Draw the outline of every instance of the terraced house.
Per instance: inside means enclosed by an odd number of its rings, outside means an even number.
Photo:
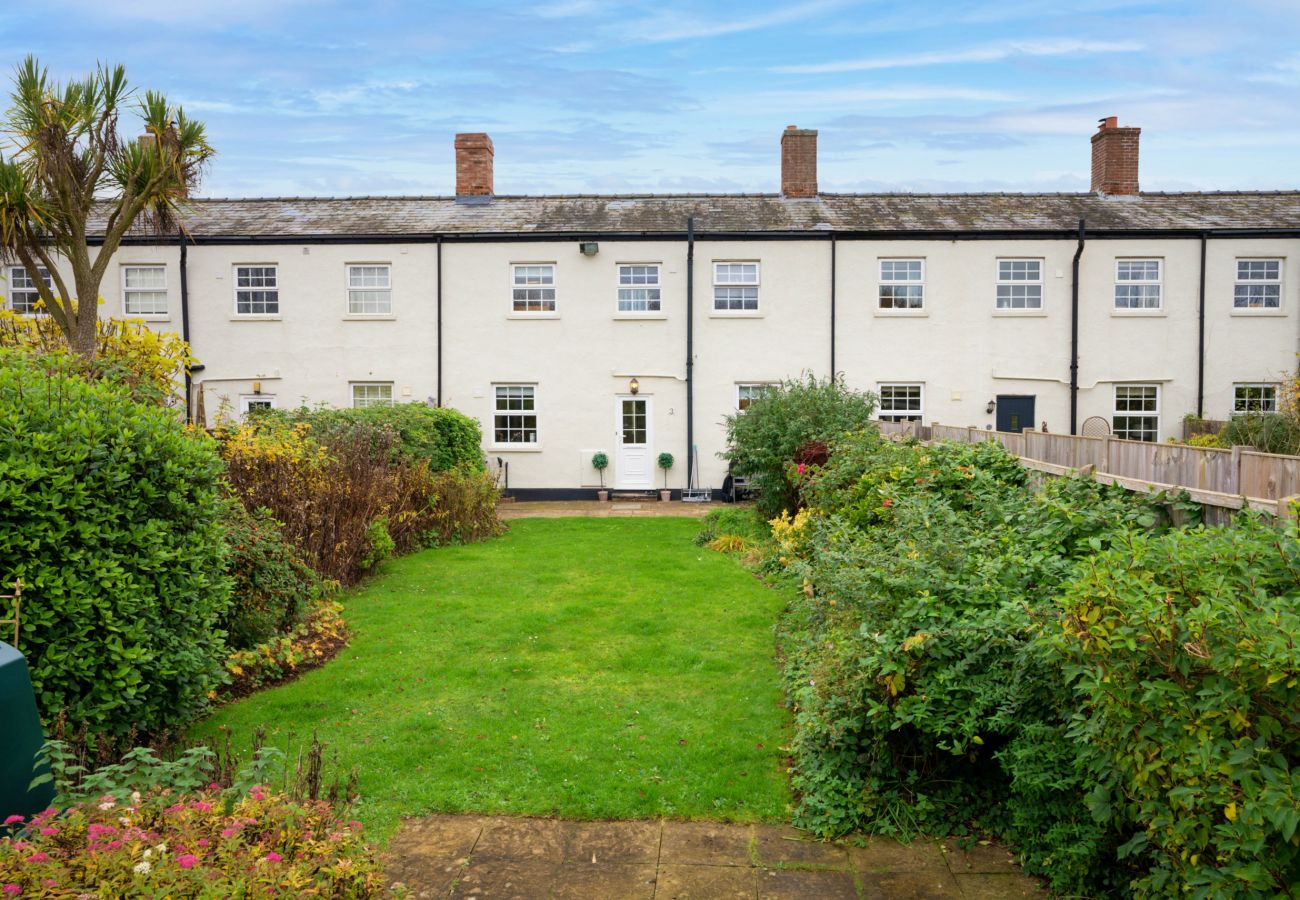
[[[781,136],[781,193],[766,195],[600,196],[497,196],[493,190],[493,144],[485,133],[456,136],[456,197],[193,200],[187,212],[186,239],[141,236],[118,252],[116,284],[105,290],[104,314],[135,316],[188,337],[204,367],[194,375],[189,409],[211,421],[221,408],[421,401],[453,406],[481,419],[492,465],[509,463],[510,488],[523,496],[589,495],[598,478],[590,457],[607,451],[611,487],[634,490],[658,487],[657,453],[675,454],[669,486],[685,487],[693,459],[701,487],[723,484],[723,416],[743,408],[767,384],[805,372],[843,375],[850,385],[879,393],[881,418],[1073,432],[1100,418],[1120,437],[1157,441],[1177,432],[1186,413],[1217,417],[1276,405],[1279,379],[1295,368],[1300,304],[1300,192],[1140,193],[1138,179],[1139,131],[1108,118],[1092,137],[1092,190],[1073,194],[828,194],[817,190],[817,132],[790,127]],[[8,300],[18,310],[32,304],[31,274],[15,268]]]

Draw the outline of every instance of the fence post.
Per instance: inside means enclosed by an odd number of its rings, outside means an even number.
[[[1105,473],[1110,471],[1109,459],[1110,461],[1111,434],[1106,434],[1101,437],[1102,442],[1101,449],[1100,460],[1096,470]]]
[[[1277,520],[1294,532],[1297,527],[1298,519],[1300,519],[1300,496],[1292,495],[1277,499]]]
[[[1231,480],[1229,493],[1240,495],[1242,494],[1241,470],[1242,464],[1242,445],[1234,445],[1231,449],[1231,465],[1230,478]]]

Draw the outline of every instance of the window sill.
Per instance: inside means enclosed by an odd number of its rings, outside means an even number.
[[[172,321],[170,315],[135,315],[124,312],[124,318],[128,321],[142,321],[148,323],[164,323]]]
[[[490,444],[488,450],[491,453],[532,453],[541,452],[543,448],[540,444],[529,445],[513,444],[502,445]]]
[[[374,315],[354,314],[345,314],[342,320],[349,321],[394,321],[397,317],[393,314],[378,314]]]
[[[506,318],[510,320],[536,320],[559,319],[560,315],[557,313],[508,313]]]
[[[266,322],[282,321],[282,316],[278,315],[241,315],[237,314],[230,317],[230,321],[235,322],[247,321]]]
[[[709,314],[709,318],[726,319],[748,319],[763,318],[765,314],[761,311],[730,311],[712,310]]]
[[[1287,311],[1280,309],[1241,309],[1233,308],[1230,312],[1230,316],[1239,317],[1283,317],[1287,316]]]
[[[928,310],[924,309],[881,309],[877,308],[873,312],[874,317],[889,318],[893,317],[902,318],[919,318],[928,317]]]
[[[1163,309],[1112,309],[1110,313],[1112,317],[1119,318],[1156,318],[1167,317],[1168,313]]]
[[[633,313],[615,313],[612,318],[617,321],[651,321],[666,320],[668,316],[662,313],[647,313],[643,314]]]
[[[1031,310],[995,309],[992,314],[995,317],[1018,318],[1043,318],[1048,317],[1048,312],[1037,309]]]

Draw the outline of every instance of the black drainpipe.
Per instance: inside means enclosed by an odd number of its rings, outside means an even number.
[[[836,235],[832,232],[830,239],[831,258],[830,263],[830,372],[833,381],[837,375],[836,364],[836,256],[837,242]]]
[[[1196,416],[1203,419],[1205,356],[1206,266],[1208,235],[1203,231],[1200,237],[1199,309],[1198,316],[1198,375]]]
[[[180,291],[182,328],[182,338],[188,346],[190,339],[188,296],[187,255],[187,245],[185,233],[181,230],[178,234],[179,251]],[[193,421],[192,402],[192,376],[190,368],[186,366],[184,378],[185,385],[184,390],[186,409],[186,423],[191,425]]]
[[[1080,261],[1086,241],[1085,220],[1081,216],[1078,227],[1078,242],[1072,265],[1071,332],[1070,389],[1070,435],[1077,435],[1079,332],[1079,281]]]
[[[444,404],[443,391],[443,321],[442,312],[443,290],[443,240],[441,234],[437,238],[436,263],[437,268],[436,293],[436,353],[437,357],[436,370],[436,405],[441,408]]]
[[[686,420],[687,442],[687,489],[693,488],[694,455],[693,432],[693,278],[694,256],[694,217],[688,217],[687,227],[686,318]]]

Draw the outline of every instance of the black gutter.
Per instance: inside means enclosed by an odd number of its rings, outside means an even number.
[[[436,263],[437,269],[436,292],[436,354],[437,358],[436,369],[436,406],[443,407],[443,305],[443,242],[440,235],[437,241],[437,252]]]
[[[830,376],[833,381],[836,376],[836,260],[837,238],[833,232],[830,238],[831,257],[830,262]]]
[[[686,285],[686,395],[687,473],[686,485],[688,489],[693,488],[694,454],[693,429],[693,298],[694,248],[695,238],[693,217],[688,217],[686,236],[687,242]]]
[[[1208,236],[1203,232],[1200,239],[1199,307],[1198,316],[1198,356],[1197,401],[1196,412],[1198,419],[1203,417],[1205,363],[1206,290],[1206,268]]]
[[[1078,226],[1078,242],[1072,265],[1071,330],[1070,389],[1070,435],[1077,435],[1079,332],[1079,282],[1080,260],[1084,250],[1086,235],[1085,219],[1081,217]]]
[[[188,283],[187,260],[187,242],[185,233],[181,231],[178,235],[179,251],[180,289],[182,337],[188,347],[190,340]],[[185,370],[184,381],[184,392],[186,408],[186,414],[185,419],[187,424],[193,424],[192,397],[192,375],[188,365]]]

